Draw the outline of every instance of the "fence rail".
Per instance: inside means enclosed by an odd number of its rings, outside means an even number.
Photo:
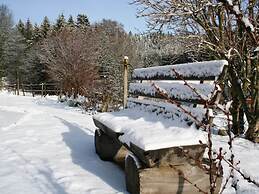
[[[20,85],[14,84],[4,84],[2,87],[7,90],[9,91],[13,91],[15,94],[20,95],[21,92],[24,96],[28,93],[31,93],[32,96],[38,95],[45,96],[49,94],[50,95],[57,95],[63,92],[59,84],[57,83],[47,83],[35,84],[31,83],[33,84],[18,84]]]

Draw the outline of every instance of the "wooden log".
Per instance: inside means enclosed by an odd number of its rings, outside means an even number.
[[[134,160],[131,156],[128,156],[125,161],[125,177],[126,187],[127,191],[128,191],[133,194],[137,194],[140,193],[139,176],[138,168]]]
[[[113,161],[119,165],[124,168],[125,160],[126,157],[129,151],[128,150],[117,138],[113,137],[111,137],[106,134],[101,130],[97,129],[95,132],[95,148],[96,152],[102,160],[109,161]]]
[[[174,193],[178,194],[182,193],[187,194],[195,194],[202,193],[198,190],[200,189],[205,192],[209,193],[210,188],[209,175],[203,170],[196,166],[188,164],[176,166],[174,168],[168,167],[150,168],[142,169],[138,169],[135,160],[129,155],[126,160],[125,170],[126,174],[126,184],[127,190],[131,193],[135,194],[139,193],[144,194],[170,194]],[[217,185],[215,193],[218,193],[221,185],[222,179],[222,175],[217,180]],[[180,170],[183,173],[179,173]]]
[[[203,155],[205,151],[206,146],[201,144],[186,146],[181,146],[162,149],[145,151],[134,144],[132,142],[130,145],[131,150],[139,159],[143,164],[143,166],[148,167],[146,168],[159,167],[167,167],[171,165],[182,165],[186,163],[194,164],[202,161]]]
[[[113,161],[119,165],[123,168],[125,167],[125,161],[126,157],[129,153],[129,150],[123,145],[122,144],[119,150],[118,150],[116,154],[113,158]]]
[[[117,153],[120,149],[122,145],[117,142],[114,138],[110,137],[104,133],[104,132],[100,130],[96,130],[95,133],[95,146],[96,152],[102,160],[111,161],[112,161],[114,157],[115,157]]]

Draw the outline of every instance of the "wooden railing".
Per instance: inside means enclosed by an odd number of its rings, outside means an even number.
[[[21,94],[25,96],[26,94],[30,94],[33,96],[38,95],[45,96],[49,94],[50,95],[57,95],[63,92],[62,91],[62,90],[58,83],[43,83],[39,84],[20,84],[18,87],[17,84],[5,84],[4,83],[3,88],[11,92],[13,92],[17,95],[19,95]]]

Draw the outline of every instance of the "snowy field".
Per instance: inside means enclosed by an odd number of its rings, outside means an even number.
[[[0,92],[0,194],[75,194],[96,193],[100,194],[111,193],[127,193],[124,178],[124,172],[117,166],[112,163],[101,161],[95,153],[94,146],[94,133],[95,127],[92,121],[92,115],[84,114],[79,109],[66,107],[64,104],[57,103],[55,97],[37,98],[10,95],[4,92]],[[259,181],[259,145],[251,143],[242,139],[236,139],[234,144],[235,157],[241,161],[240,166],[245,173],[253,175],[253,179]],[[238,193],[259,194],[259,189],[250,183],[240,179]],[[221,146],[227,149],[227,138],[214,137],[214,143],[217,147]],[[224,193],[236,193],[229,183]],[[224,177],[228,175],[227,167],[224,163]]]

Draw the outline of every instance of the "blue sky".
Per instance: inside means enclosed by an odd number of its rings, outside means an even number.
[[[12,10],[14,17],[15,23],[21,18],[24,22],[28,17],[34,23],[40,23],[44,16],[48,16],[51,21],[54,22],[59,14],[62,13],[68,18],[69,15],[76,16],[79,12],[87,15],[92,23],[99,21],[104,18],[107,19],[112,19],[117,21],[124,25],[125,30],[135,32],[133,33],[143,32],[147,29],[146,24],[143,18],[136,18],[136,14],[137,8],[135,5],[129,5],[130,0],[0,0],[0,4],[5,4]]]

